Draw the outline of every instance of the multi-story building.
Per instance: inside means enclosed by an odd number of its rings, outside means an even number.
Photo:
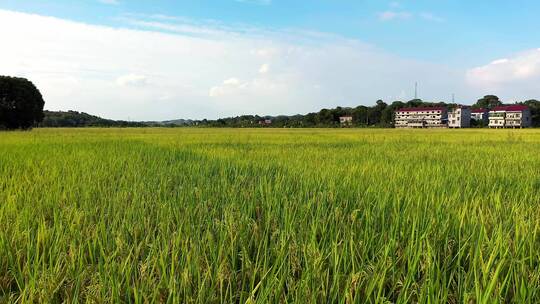
[[[351,116],[343,116],[339,118],[341,126],[352,126],[353,122],[353,117]]]
[[[530,127],[532,123],[531,111],[530,111],[529,107],[521,105],[511,105],[507,106],[501,106],[493,108],[489,113],[489,128],[521,128]]]
[[[442,107],[424,107],[420,108],[406,108],[395,111],[395,115],[394,126],[397,128],[437,128],[448,127],[448,112],[446,108]]]
[[[489,112],[487,109],[481,108],[479,109],[473,109],[471,112],[471,119],[476,121],[478,123],[482,122],[483,125],[487,125],[489,122]]]
[[[466,128],[470,127],[471,113],[471,109],[467,106],[457,106],[449,111],[448,116],[448,127],[451,128]]]

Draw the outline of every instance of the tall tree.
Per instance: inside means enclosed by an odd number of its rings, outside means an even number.
[[[352,114],[353,118],[353,122],[357,125],[362,126],[367,126],[369,123],[368,118],[368,114],[369,108],[366,106],[361,105],[353,109]]]
[[[497,96],[493,95],[487,95],[477,101],[473,106],[473,108],[480,108],[491,109],[495,107],[500,106],[503,104]]]
[[[381,116],[381,125],[387,127],[392,126],[394,122],[394,118],[395,112],[396,111],[406,106],[405,105],[404,103],[400,101],[395,101],[390,105],[388,106],[382,111]]]
[[[380,100],[378,100],[375,106],[370,108],[369,109],[368,114],[369,120],[369,124],[374,125],[379,125],[381,122],[382,114],[385,109],[386,109],[387,105],[384,101]]]
[[[43,120],[44,114],[43,115],[44,101],[41,94],[34,84],[27,79],[3,76],[0,76],[0,128],[15,129],[28,129],[32,127]]]

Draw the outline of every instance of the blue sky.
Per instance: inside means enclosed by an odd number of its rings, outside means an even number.
[[[58,81],[66,85],[66,79],[80,85],[92,83],[94,91],[107,92],[106,78],[96,79],[87,71],[95,66],[103,66],[99,72],[114,79],[115,84],[131,79],[131,86],[123,86],[125,95],[118,95],[119,87],[103,99],[137,96],[132,85],[139,82],[138,90],[145,90],[147,100],[139,100],[140,106],[129,115],[142,119],[162,119],[178,117],[214,117],[265,111],[291,113],[315,110],[321,106],[368,104],[377,97],[389,99],[405,99],[410,97],[410,84],[420,80],[426,99],[446,99],[452,92],[468,103],[486,93],[497,93],[508,99],[540,97],[532,83],[536,82],[537,58],[540,36],[536,26],[540,2],[527,0],[516,3],[498,0],[487,1],[431,0],[408,1],[352,0],[222,0],[174,1],[96,0],[76,1],[0,0],[0,10],[15,23],[23,17],[44,27],[71,27],[90,26],[95,36],[74,37],[54,43],[79,44],[81,38],[91,48],[100,43],[100,31],[115,30],[119,38],[108,38],[119,41],[132,36],[140,37],[99,56],[92,56],[90,50],[73,49],[61,58],[55,54],[36,62],[35,66],[43,66],[39,73],[24,65],[37,59],[30,53],[26,61],[19,53],[20,65],[9,64],[13,71],[34,77],[56,92],[49,77],[53,69]],[[151,39],[166,40],[169,50],[161,49],[162,55],[177,58],[174,54],[201,47],[205,44],[216,45],[212,52],[198,51],[191,60],[179,65],[194,69],[183,74],[161,68],[158,59],[145,59],[146,66],[140,66],[140,58],[155,58],[154,50],[135,55],[114,53],[123,48],[128,49],[139,42],[144,49],[144,37],[149,32],[154,33]],[[68,107],[122,119],[122,102],[117,111],[91,106],[83,102],[70,104],[61,93],[48,93],[52,110]],[[150,113],[143,108],[157,99],[166,99],[165,95],[176,101],[171,111]],[[152,88],[152,73],[169,81],[170,88]],[[171,87],[178,81],[193,90],[190,94]],[[103,65],[105,61],[113,62],[114,56],[122,56],[122,62]],[[96,63],[80,62],[90,55]],[[58,37],[50,37],[51,41],[39,45],[45,47]],[[283,104],[273,102],[279,98],[288,100]],[[202,90],[210,92],[206,98],[201,97]],[[218,60],[211,66],[205,66],[214,59]],[[84,70],[72,67],[88,65]],[[49,15],[56,19],[39,19]],[[167,94],[157,97],[158,90]],[[218,96],[225,100],[215,103]],[[339,75],[327,79],[328,74]],[[260,55],[272,52],[272,56]],[[68,28],[64,35],[70,36]],[[63,70],[59,66],[71,68]]]
[[[186,1],[156,0],[151,1],[129,0],[106,1],[92,0],[81,1],[63,0],[52,1],[34,0],[1,0],[0,4],[2,8],[47,15],[97,24],[122,26],[117,17],[127,14],[158,14],[182,17],[203,21],[210,20],[232,25],[244,24],[275,29],[301,29],[332,33],[364,41],[401,55],[436,61],[441,59],[467,63],[492,57],[498,57],[525,49],[537,47],[540,34],[536,27],[540,5],[538,1],[523,0],[518,2],[498,0],[477,0],[473,1],[457,0],[386,1],[376,0],[208,0]],[[382,16],[385,12],[397,14],[385,21]]]

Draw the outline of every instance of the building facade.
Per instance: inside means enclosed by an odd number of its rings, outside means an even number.
[[[259,121],[259,125],[266,126],[268,126],[272,124],[272,120],[270,119],[266,119]]]
[[[482,108],[480,109],[473,109],[471,112],[471,120],[475,120],[477,123],[481,123],[480,122],[484,125],[487,125],[489,122],[489,111],[486,109]]]
[[[353,122],[353,117],[351,116],[343,116],[339,118],[341,126],[352,126]]]
[[[530,111],[529,107],[521,105],[512,105],[508,106],[502,106],[496,107],[489,112],[489,128],[523,128],[530,127],[532,123],[531,111]]]
[[[397,128],[441,128],[448,127],[448,112],[446,108],[442,107],[424,107],[422,108],[406,108],[398,110],[395,113],[394,126]]]
[[[469,107],[465,106],[459,106],[450,110],[448,114],[448,127],[451,128],[469,128],[470,126],[471,114],[471,110]]]

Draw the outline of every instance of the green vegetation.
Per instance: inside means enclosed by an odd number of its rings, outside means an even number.
[[[281,128],[285,127],[296,128],[315,128],[341,127],[339,120],[341,116],[353,116],[353,127],[393,127],[394,111],[407,107],[431,107],[440,106],[451,107],[455,105],[442,102],[436,103],[426,102],[418,99],[406,102],[396,101],[389,105],[379,99],[373,107],[361,106],[353,108],[338,107],[333,109],[323,109],[316,113],[310,113],[305,115],[279,116],[268,116],[248,115],[212,120],[186,120],[182,119],[158,122],[134,122],[110,120],[84,113],[73,111],[44,111],[45,118],[38,126],[47,128],[68,127],[185,127],[189,126],[208,127],[230,127],[243,128],[266,127]],[[497,96],[489,95],[479,99],[472,108],[485,108],[489,109],[503,104]],[[533,126],[540,127],[540,102],[534,99],[519,103],[531,107]],[[473,127],[484,127],[482,123],[472,120]],[[261,125],[258,124],[266,119],[270,119],[273,123]]]
[[[309,303],[416,303],[494,303],[499,302],[540,303],[540,130],[376,130],[180,129],[38,129],[33,132],[0,132],[0,302],[81,303],[267,303],[286,302]]]
[[[44,101],[40,92],[33,83],[23,78],[0,76],[0,129],[29,129],[43,120],[43,115]]]
[[[267,119],[271,119],[273,124],[264,127],[306,127],[310,128],[315,127],[340,127],[340,117],[345,116],[349,116],[353,117],[353,127],[378,127],[387,128],[393,126],[394,112],[399,109],[411,107],[454,107],[456,104],[441,102],[426,102],[419,99],[415,99],[406,102],[396,101],[388,104],[379,99],[373,106],[367,106],[361,105],[353,108],[345,107],[339,107],[332,109],[323,109],[317,112],[304,115],[282,116],[259,116],[249,115],[213,120],[205,120],[194,122],[198,126],[221,127],[252,127],[257,126],[258,122]],[[496,95],[487,95],[477,101],[471,108],[484,108],[489,109],[503,104]],[[540,127],[540,101],[536,100],[528,100],[528,101],[516,103],[526,105],[530,107],[532,115],[532,122],[534,127]],[[473,127],[483,127],[482,123],[473,121]]]
[[[141,122],[135,121],[129,121],[105,119],[100,117],[82,112],[72,111],[44,111],[44,119],[39,125],[39,127],[46,128],[73,128],[96,127],[115,127],[124,128],[131,127],[129,128],[140,127],[180,127],[193,125],[193,121],[181,119],[168,121],[160,121],[162,122],[152,121]]]
[[[44,118],[39,126],[47,128],[70,127],[142,127],[147,126],[146,124],[139,122],[117,121],[103,118],[82,112],[72,111],[44,111]]]

